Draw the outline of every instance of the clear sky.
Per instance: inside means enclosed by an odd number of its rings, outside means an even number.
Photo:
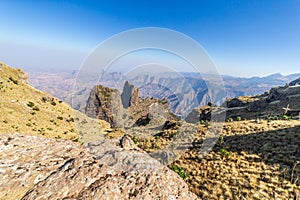
[[[0,0],[0,60],[15,67],[19,67],[43,69],[77,69],[87,54],[101,42],[114,34],[133,28],[146,27],[162,27],[172,29],[183,33],[194,39],[204,47],[217,66],[219,71],[224,74],[243,76],[263,76],[278,72],[283,74],[300,73],[300,0],[202,0],[194,1],[156,0],[146,1],[136,0],[119,1],[109,0],[97,1],[61,0],[43,1],[27,0]]]

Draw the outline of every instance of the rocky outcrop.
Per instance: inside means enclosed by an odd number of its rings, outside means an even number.
[[[295,80],[290,82],[289,85],[290,86],[296,86],[300,85],[300,78],[299,78]]]
[[[144,99],[139,96],[139,90],[133,85],[126,81],[125,83],[122,95],[120,95],[118,90],[109,88],[99,85],[94,87],[91,92],[89,98],[87,102],[87,106],[85,112],[89,117],[98,118],[106,121],[110,123],[112,127],[129,128],[133,126],[145,126],[150,123],[154,124],[161,125],[167,120],[179,119],[170,111],[168,101],[165,99],[160,100],[153,98],[148,97]]]
[[[300,112],[300,104],[299,100],[300,94],[300,87],[298,84],[298,79],[284,86],[272,88],[268,91],[261,95],[253,96],[243,96],[230,99],[226,99],[225,103],[220,107],[214,107],[212,110],[208,107],[202,107],[194,110],[187,116],[186,121],[192,123],[202,120],[210,120],[211,113],[217,109],[226,109],[226,119],[238,119],[246,119],[267,118],[274,115],[278,116],[287,115],[294,117],[298,116]]]
[[[121,95],[122,103],[124,108],[128,108],[128,107],[137,105],[140,99],[140,93],[138,88],[131,84],[127,81],[126,81],[124,85],[123,91]]]
[[[122,104],[119,91],[115,89],[108,88],[100,85],[97,85],[91,90],[90,95],[88,99],[85,111],[86,115],[90,117],[96,118],[107,121],[113,127],[117,127],[120,121],[118,117],[120,117],[122,112],[123,107]]]
[[[204,107],[193,109],[192,111],[185,119],[186,122],[191,123],[196,123],[202,120],[211,120],[211,113],[213,108],[209,106],[202,106]]]
[[[0,199],[112,199],[198,199],[193,193],[189,192],[188,187],[184,181],[175,173],[164,166],[144,152],[135,147],[130,138],[122,138],[123,148],[120,147],[118,141],[113,142],[104,140],[88,144],[87,148],[69,141],[55,139],[51,139],[14,133],[0,136],[1,157],[0,166]],[[127,140],[128,144],[124,144]]]

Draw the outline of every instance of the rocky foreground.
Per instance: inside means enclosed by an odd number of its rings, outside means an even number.
[[[121,141],[108,141],[95,142],[84,147],[73,142],[65,140],[51,139],[14,133],[15,134],[5,134],[0,136],[1,159],[0,160],[0,199],[67,199],[198,199],[195,195],[189,191],[187,184],[174,172],[164,166],[144,152],[136,148],[131,140],[125,136]]]

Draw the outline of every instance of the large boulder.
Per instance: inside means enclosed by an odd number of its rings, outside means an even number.
[[[89,144],[85,147],[70,141],[44,138],[35,136],[16,134],[5,134],[0,136],[1,157],[0,166],[0,199],[111,199],[198,199],[195,195],[189,191],[187,184],[175,173],[141,150],[134,146],[134,144],[129,137],[121,139],[122,146],[121,148],[118,141],[108,141],[103,140]]]

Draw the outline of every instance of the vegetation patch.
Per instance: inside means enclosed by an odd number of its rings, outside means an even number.
[[[179,175],[182,179],[187,180],[189,177],[189,175],[187,171],[183,168],[177,165],[174,165],[170,168]]]

